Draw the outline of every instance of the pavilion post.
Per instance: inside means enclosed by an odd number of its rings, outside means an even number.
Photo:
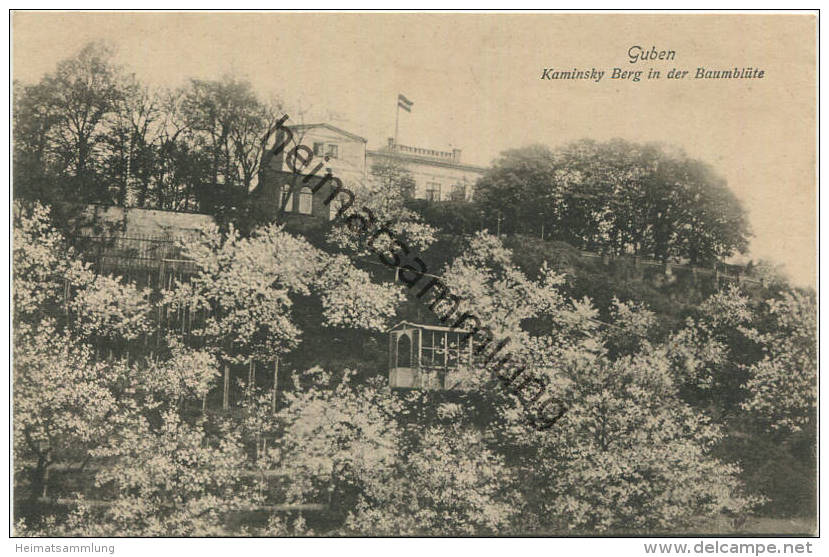
[[[419,328],[417,332],[418,344],[418,351],[417,368],[421,370],[422,358],[422,344],[423,330]]]
[[[389,369],[396,367],[396,341],[396,334],[393,330],[389,336]]]
[[[444,368],[448,370],[448,357],[449,351],[448,336],[448,332],[445,331],[444,334]]]

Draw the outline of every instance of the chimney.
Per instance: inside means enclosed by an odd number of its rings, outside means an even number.
[[[453,148],[452,153],[452,159],[454,163],[460,163],[461,155],[461,149]]]

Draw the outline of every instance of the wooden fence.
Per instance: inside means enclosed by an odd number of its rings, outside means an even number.
[[[765,285],[765,280],[747,276],[744,266],[718,262],[714,263],[711,267],[701,267],[675,262],[666,262],[630,255],[616,255],[612,256],[584,250],[578,250],[579,257],[586,259],[601,260],[606,264],[616,261],[626,261],[636,266],[661,268],[666,275],[670,275],[677,271],[689,272],[693,277],[704,276],[712,277],[718,280]],[[565,252],[564,247],[558,251]]]

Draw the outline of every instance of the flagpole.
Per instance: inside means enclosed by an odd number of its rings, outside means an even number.
[[[398,140],[399,120],[399,116],[400,102],[399,97],[397,101],[396,116],[395,130],[394,141],[394,148],[396,149],[397,144]]]

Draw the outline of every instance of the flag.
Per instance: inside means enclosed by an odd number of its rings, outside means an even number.
[[[398,107],[403,109],[408,112],[411,112],[411,107],[413,106],[413,102],[409,100],[403,95],[399,93],[398,98]]]

